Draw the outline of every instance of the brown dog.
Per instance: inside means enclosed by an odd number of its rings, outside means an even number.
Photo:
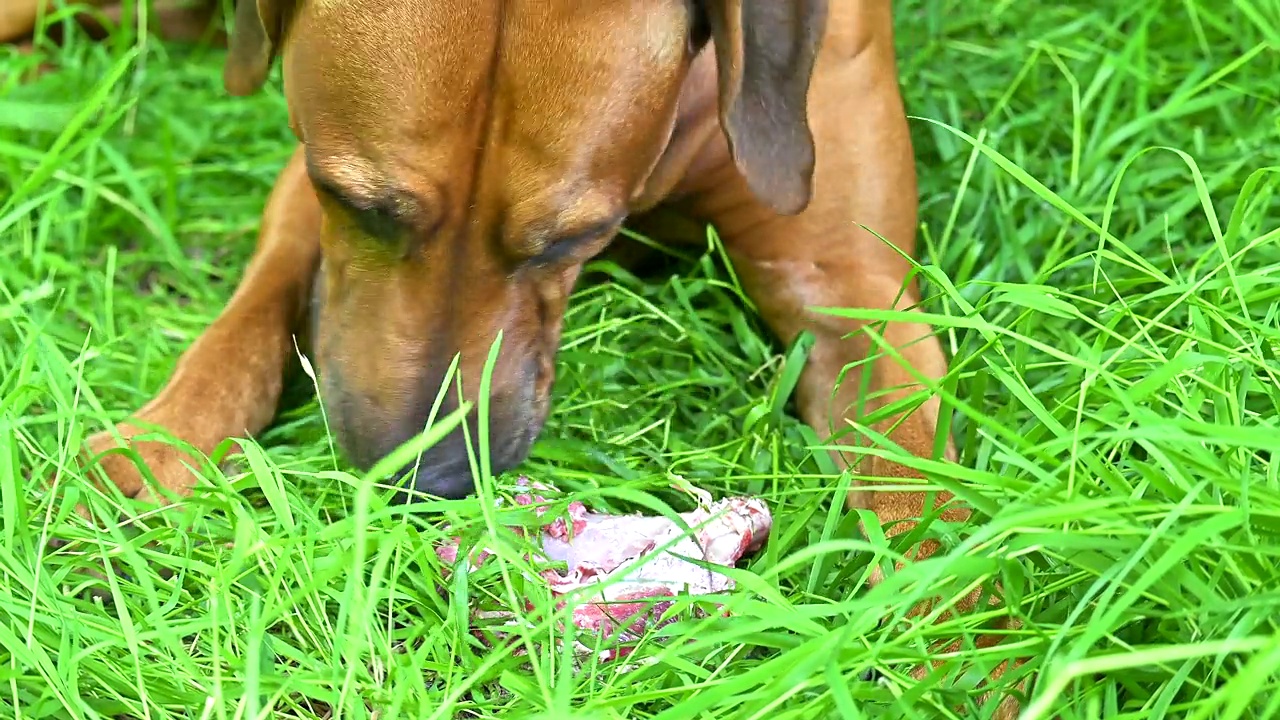
[[[232,94],[254,93],[279,55],[297,148],[268,199],[255,255],[227,308],[183,356],[163,391],[115,430],[127,440],[157,425],[206,455],[226,439],[257,434],[273,419],[297,335],[307,335],[335,433],[355,464],[367,467],[422,430],[444,372],[458,353],[464,394],[472,399],[493,340],[504,335],[491,389],[492,465],[497,472],[523,460],[547,416],[562,315],[583,263],[604,249],[624,221],[669,211],[717,227],[743,284],[777,338],[788,342],[807,329],[817,338],[796,394],[801,418],[825,438],[854,418],[918,392],[947,371],[941,345],[924,323],[893,322],[877,329],[900,357],[876,349],[860,323],[815,313],[811,306],[907,310],[919,302],[903,253],[914,254],[917,201],[912,149],[898,83],[889,0],[507,0],[240,0],[224,77]],[[402,472],[420,492],[457,499],[474,491],[462,436],[456,433]],[[910,530],[926,510],[924,492],[858,490],[847,504],[872,510],[891,536]],[[932,456],[941,403],[933,396],[914,411],[877,427],[916,456]],[[180,497],[192,489],[191,458],[167,443],[132,441],[163,490]],[[109,477],[128,496],[159,499],[127,456],[111,453],[99,458]],[[856,469],[867,478],[919,477],[907,467],[870,457]],[[117,447],[116,433],[101,433],[89,441],[95,453]],[[942,517],[962,521],[968,511],[952,507]],[[937,551],[927,541],[916,557]]]

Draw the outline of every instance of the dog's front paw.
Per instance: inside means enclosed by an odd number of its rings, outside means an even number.
[[[877,490],[874,484],[888,480],[916,481],[920,475],[911,469],[878,457],[873,457],[861,468],[862,482],[851,491],[847,501],[848,507],[869,509],[874,513],[885,539],[900,537],[917,529],[930,501],[928,494],[922,490]],[[962,597],[945,598],[927,595],[902,614],[900,607],[893,617],[908,624],[917,624],[935,615],[932,621],[938,625],[959,625],[958,619],[973,614],[987,614],[990,618],[977,633],[971,644],[981,650],[998,645],[1009,633],[1022,627],[1017,616],[1002,598],[1003,590],[997,581],[993,587],[975,586]],[[985,706],[999,695],[998,708],[991,717],[995,720],[1014,720],[1020,711],[1019,694],[1027,688],[1024,680],[1011,689],[1002,677],[1025,662],[1025,658],[1012,658],[1000,662],[988,672],[979,704]],[[894,573],[904,570],[908,564],[921,563],[946,553],[946,549],[940,540],[925,536],[912,543],[904,552],[901,561],[893,563]],[[961,525],[970,520],[971,511],[947,492],[939,492],[932,502],[938,521]],[[930,643],[931,653],[937,656],[953,656],[966,650],[964,641],[938,632],[943,637]],[[908,674],[917,684],[945,664],[938,660],[912,667]],[[884,567],[877,563],[868,576],[868,586],[875,587],[886,581]],[[954,449],[949,445],[946,459],[955,461]]]
[[[82,477],[100,490],[109,491],[108,483],[115,486],[123,497],[151,505],[167,505],[173,498],[189,496],[196,479],[193,469],[202,466],[197,458],[177,445],[151,438],[151,431],[121,422],[113,432],[103,431],[88,437],[82,447],[73,473],[56,473],[50,478],[49,491],[60,493]],[[104,570],[91,564],[83,569],[100,584],[89,588],[90,594],[106,602],[110,599]],[[55,529],[47,541],[49,551],[57,551],[72,545],[67,534]],[[95,518],[87,501],[82,500],[75,505],[74,512],[92,526],[97,526],[101,518]],[[103,559],[119,577],[129,576],[114,562]]]
[[[1001,680],[1005,674],[1023,664],[1026,658],[1003,660],[988,672],[981,684],[985,689],[977,700],[979,705],[986,706],[998,697],[998,707],[990,717],[994,720],[1016,720],[1020,711],[1019,693],[1026,691],[1025,681],[1018,683],[1016,688],[1008,687],[1008,681]],[[982,610],[998,610],[1003,602],[979,586],[938,614],[934,621],[940,625],[956,622],[956,615],[964,615]],[[1017,630],[1022,624],[1011,614],[1003,614],[987,623],[972,642],[972,648],[985,649],[997,645],[1008,631]],[[934,611],[944,599],[932,596],[915,604],[902,619],[907,624],[920,622]],[[965,652],[965,642],[958,638],[950,639],[944,635],[943,639],[930,642],[930,653],[936,657],[952,656]],[[940,669],[945,664],[941,659],[912,666],[907,674],[915,683],[924,682],[930,673]],[[868,582],[873,586],[884,580],[884,575],[878,568]],[[955,708],[956,712],[964,712],[963,708]],[[898,563],[899,571],[904,567]]]
[[[113,484],[123,497],[151,504],[168,504],[173,497],[189,496],[196,479],[193,469],[201,467],[200,460],[176,445],[154,439],[142,439],[150,434],[148,430],[122,422],[114,430],[95,433],[86,439],[77,459],[75,473],[56,473],[51,479],[50,488],[66,485],[69,475],[86,479],[100,490],[108,490],[106,483]],[[89,522],[93,522],[92,513],[83,501],[75,506],[75,512]]]
[[[99,432],[86,440],[84,469],[91,475],[98,470],[126,497],[152,504],[168,504],[172,497],[185,497],[190,494],[196,480],[195,471],[202,465],[202,461],[177,445],[155,439],[141,439],[148,431],[131,425],[121,424],[116,427],[116,433]]]
[[[957,624],[958,618],[975,613],[994,613],[972,641],[972,646],[980,650],[994,647],[1011,631],[1015,631],[1022,626],[1016,615],[1007,608],[1001,596],[1003,592],[997,581],[994,588],[980,586],[972,588],[963,598],[928,596],[917,602],[899,619],[908,625],[927,621],[932,614],[937,625]],[[1011,658],[1000,662],[988,672],[982,684],[986,689],[978,700],[979,705],[986,706],[999,696],[998,709],[990,716],[995,720],[1014,720],[1020,712],[1019,694],[1026,690],[1026,681],[1018,683],[1016,688],[1005,687],[1010,683],[1000,680],[1005,674],[1023,664],[1026,658]],[[911,547],[905,554],[906,562],[894,562],[894,573],[901,572],[910,563],[921,562],[943,552],[942,544],[932,539],[925,539]],[[953,657],[965,651],[965,643],[944,633],[941,638],[930,643],[930,654],[939,657]],[[913,666],[907,673],[914,682],[923,682],[931,672],[938,670],[945,664],[941,659]],[[916,524],[909,520],[887,529],[885,535],[892,537],[910,531]],[[887,580],[881,567],[877,565],[868,576],[868,585],[874,588]],[[948,511],[943,511],[943,520],[955,521]]]

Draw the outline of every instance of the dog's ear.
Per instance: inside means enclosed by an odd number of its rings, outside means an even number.
[[[815,150],[807,115],[807,96],[827,17],[828,0],[701,0],[714,44],[718,68],[719,114],[733,158],[755,195],[782,215],[800,213],[810,202]]]
[[[229,50],[223,73],[224,88],[233,96],[244,96],[254,93],[262,87],[271,68],[282,38],[287,17],[293,3],[289,0],[237,0],[234,24],[229,43]]]

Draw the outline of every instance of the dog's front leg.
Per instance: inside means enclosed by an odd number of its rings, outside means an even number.
[[[135,438],[158,427],[206,456],[227,438],[250,436],[262,430],[273,419],[284,383],[284,375],[295,354],[294,336],[302,328],[319,253],[320,208],[305,171],[301,145],[278,178],[266,206],[256,250],[235,293],[218,317],[181,357],[163,389],[131,417],[117,425],[114,432],[102,432],[91,437],[86,444],[107,475],[125,496],[165,503],[165,495],[188,496],[196,479],[188,466],[200,468],[199,460],[170,443]],[[144,486],[143,476],[128,454],[107,451],[118,447],[117,432],[148,467],[160,487],[153,489]]]
[[[786,343],[808,330],[817,338],[797,389],[799,415],[825,439],[849,428],[848,419],[859,419],[915,393],[944,375],[948,367],[939,341],[923,322],[868,323],[813,311],[817,307],[906,311],[918,303],[916,284],[907,282],[916,248],[917,194],[914,158],[895,68],[891,23],[887,4],[869,3],[863,11],[851,56],[829,51],[818,60],[812,81],[808,122],[814,136],[815,160],[810,203],[800,214],[776,215],[757,199],[732,163],[726,142],[716,137],[696,163],[710,171],[694,175],[687,183],[693,214],[712,223],[722,237],[736,271],[772,331]],[[923,458],[932,456],[940,403],[935,395],[912,412],[873,424],[904,449]],[[924,510],[924,492],[871,492],[858,488],[849,497],[849,505],[872,509],[891,535],[908,531]],[[859,467],[861,475],[885,477],[920,477],[903,466],[868,456]],[[900,358],[877,347],[866,330],[876,331]],[[947,519],[963,519],[963,510],[948,510]]]
[[[941,401],[926,389],[945,375],[948,366],[940,343],[926,323],[919,321],[866,322],[813,311],[816,307],[909,312],[919,303],[917,284],[908,281],[916,248],[917,192],[913,153],[897,77],[889,3],[857,4],[854,16],[833,13],[825,51],[818,59],[810,88],[808,121],[813,135],[815,158],[811,198],[806,208],[794,215],[776,215],[755,197],[731,160],[728,145],[719,138],[703,151],[685,188],[694,214],[716,226],[742,283],[773,332],[786,343],[808,330],[816,339],[795,394],[800,416],[824,439],[850,447],[850,424],[883,410],[888,416],[869,425],[917,458],[934,457]],[[921,474],[906,464],[846,451],[837,457],[857,472],[846,505],[871,510],[888,537],[911,531],[930,512],[944,505],[943,521],[964,522],[969,509],[951,504],[951,493],[937,491],[932,508],[925,490],[877,490],[881,478],[898,485]],[[908,556],[921,560],[940,550],[937,541],[925,539]],[[982,601],[976,590],[955,606],[963,614]],[[1018,705],[1009,697],[996,717],[1013,718]],[[949,436],[942,442],[943,456],[954,461],[955,451]],[[914,607],[911,616],[929,611],[931,601]],[[878,568],[870,577],[873,584],[884,580]],[[925,393],[923,402],[903,401]],[[888,351],[871,338],[878,333]],[[872,444],[864,435],[857,443]]]

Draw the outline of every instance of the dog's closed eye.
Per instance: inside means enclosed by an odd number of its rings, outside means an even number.
[[[327,194],[341,205],[362,233],[376,240],[395,242],[402,238],[407,224],[406,213],[394,202],[372,201],[362,198],[358,199],[330,192]]]
[[[617,218],[611,218],[567,234],[562,234],[547,244],[535,255],[529,261],[531,265],[546,267],[570,260],[581,261],[585,253],[598,251],[617,231],[622,221]]]
[[[339,206],[344,214],[356,225],[360,232],[374,239],[391,242],[399,239],[403,234],[406,223],[406,213],[393,196],[377,197],[359,195],[339,186],[324,176],[316,173],[311,173],[312,184],[321,198]]]
[[[307,172],[313,186],[320,198],[338,206],[345,217],[352,222],[361,234],[375,240],[392,243],[401,241],[419,218],[415,203],[403,194],[393,189],[370,186],[364,181],[340,182],[331,174],[321,169],[308,154],[307,161]]]

